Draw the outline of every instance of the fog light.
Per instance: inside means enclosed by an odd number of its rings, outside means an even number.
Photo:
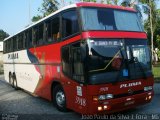
[[[150,100],[152,97],[153,96],[149,96],[148,99]]]
[[[98,111],[102,111],[102,109],[103,111],[102,106],[98,106]]]
[[[146,97],[145,99],[147,102],[148,98],[148,97]]]

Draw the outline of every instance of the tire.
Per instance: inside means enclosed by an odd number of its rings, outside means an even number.
[[[18,90],[17,82],[16,77],[14,74],[12,77],[13,84],[13,88],[16,90]]]
[[[55,106],[59,111],[63,112],[67,112],[68,111],[66,107],[66,98],[63,88],[62,89],[61,85],[57,85],[53,90],[53,102]]]

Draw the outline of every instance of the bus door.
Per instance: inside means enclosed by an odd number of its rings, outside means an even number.
[[[84,72],[83,63],[81,61],[81,54],[80,43],[75,43],[70,45],[69,45],[62,48],[62,63],[63,75],[61,75],[61,77],[66,84],[65,85],[66,97],[68,98],[67,101],[69,107],[74,109],[75,111],[80,112],[85,112],[86,110],[87,101],[86,98],[86,88],[84,84]]]

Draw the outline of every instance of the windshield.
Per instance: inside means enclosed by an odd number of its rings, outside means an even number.
[[[132,12],[128,11],[114,9],[104,8],[81,8],[81,12],[82,20],[83,29],[84,31],[91,30],[113,30],[130,31],[137,31],[141,32],[144,31],[142,26],[141,23],[140,18],[139,18],[137,13],[136,12]]]
[[[86,63],[89,79],[90,82],[94,84],[100,83],[115,82],[120,80],[129,79],[134,79],[143,78],[147,76],[152,75],[151,71],[150,58],[150,54],[149,49],[147,45],[147,40],[142,40],[126,39],[128,40],[120,39],[88,39],[87,42],[87,63]]]

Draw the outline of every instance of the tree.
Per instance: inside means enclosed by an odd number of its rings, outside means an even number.
[[[148,5],[150,9],[149,10],[148,14],[149,20],[148,18],[147,24],[149,28],[147,30],[148,34],[150,34],[150,38],[149,38],[151,42],[151,48],[152,54],[153,56],[153,52],[154,46],[156,41],[154,41],[155,31],[157,27],[158,19],[158,15],[157,17],[158,14],[157,13],[155,0],[140,0],[141,2]]]
[[[35,16],[32,18],[32,22],[35,22],[43,18],[42,16],[38,15],[36,16]]]
[[[97,0],[81,0],[84,2],[97,2]]]
[[[101,3],[111,4],[118,5],[118,1],[120,0],[101,0]]]
[[[145,29],[150,37],[149,37],[151,45],[151,50],[153,55],[153,49],[154,37],[154,33],[156,29],[157,25],[157,18],[156,5],[155,0],[123,0],[122,5],[132,7],[137,9],[141,15],[142,17],[141,11],[142,11],[140,7],[138,6],[141,4],[145,14],[147,14],[149,19],[145,21]]]
[[[38,15],[33,17],[32,20],[32,22],[35,22],[48,15],[57,10],[58,10],[59,2],[56,1],[58,0],[43,0],[43,2],[41,8],[38,9],[38,12],[39,10],[42,15]]]
[[[0,41],[2,41],[6,38],[9,37],[9,34],[4,31],[0,29]]]

